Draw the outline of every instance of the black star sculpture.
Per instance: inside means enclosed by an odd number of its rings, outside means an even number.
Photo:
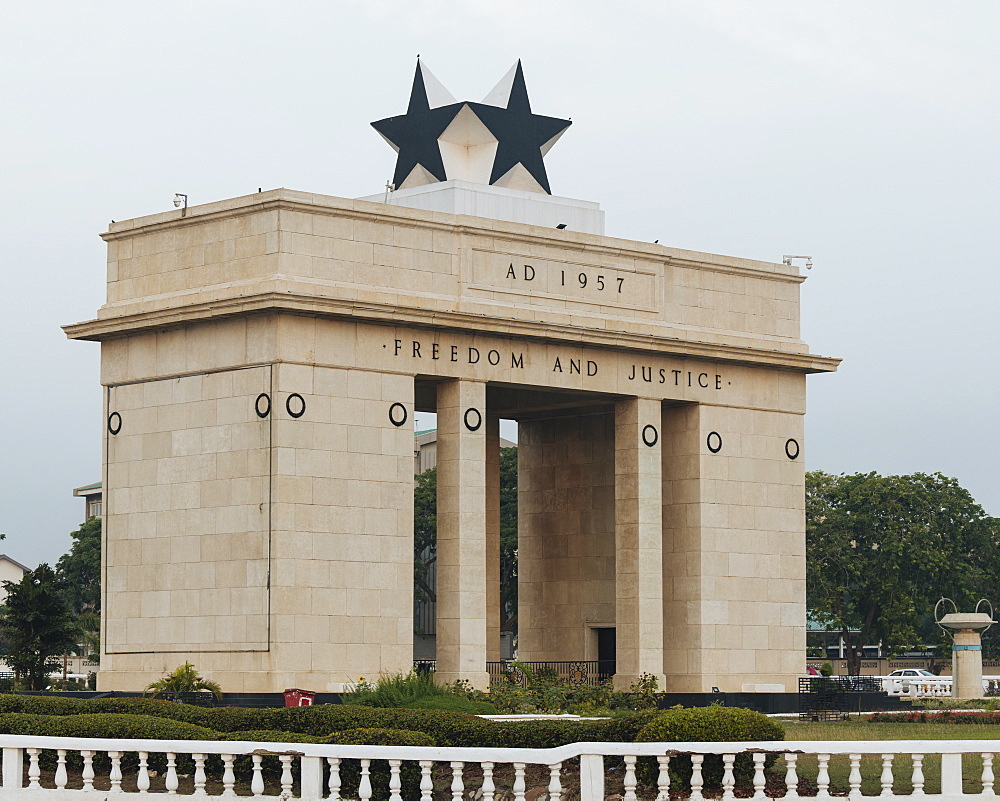
[[[552,194],[542,157],[569,126],[571,121],[534,114],[531,109],[520,60],[483,102],[456,102],[418,59],[416,71],[406,114],[373,122],[373,126],[398,153],[393,182],[397,189],[456,179],[529,190]]]

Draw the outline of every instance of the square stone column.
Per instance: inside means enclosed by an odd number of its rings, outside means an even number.
[[[664,686],[663,663],[662,504],[661,423],[661,401],[631,397],[615,404],[615,523],[616,561],[616,671],[614,682],[616,689],[627,689],[643,672],[656,676],[659,688]]]
[[[440,383],[437,388],[438,437],[437,446],[437,680],[444,684],[465,678],[476,688],[488,690],[487,657],[487,583],[486,444],[487,438],[486,387],[484,382],[456,380]]]
[[[486,579],[487,601],[487,661],[500,661],[501,586],[500,581],[500,491],[501,487],[500,464],[500,441],[499,418],[496,414],[486,414]]]

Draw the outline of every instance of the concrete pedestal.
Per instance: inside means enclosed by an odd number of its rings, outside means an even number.
[[[953,661],[953,682],[952,697],[956,699],[976,699],[984,697],[984,692],[982,684],[982,656],[981,635],[978,631],[966,629],[955,632],[952,657]]]

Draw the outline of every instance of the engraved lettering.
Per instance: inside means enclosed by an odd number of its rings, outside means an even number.
[[[673,370],[671,371],[674,376],[675,380],[675,386],[679,386],[679,378],[682,371],[678,370]]]
[[[439,353],[440,347],[439,343],[432,343],[432,360],[439,360]]]
[[[524,366],[523,361],[523,353],[515,355],[513,352],[511,355],[511,368],[517,367],[523,369]]]
[[[659,372],[659,383],[661,384],[665,383],[666,379],[665,374],[665,369],[660,367]]]
[[[636,375],[636,367],[634,363],[632,366],[632,372],[630,376],[629,375],[628,380],[634,380]]]
[[[532,281],[535,277],[535,269],[530,265],[524,264],[524,281]]]
[[[556,357],[554,367],[552,372],[563,372],[563,370],[559,357]]]
[[[708,388],[709,384],[708,383],[708,373],[701,373],[698,377],[698,385],[704,388]],[[704,379],[704,383],[702,383],[702,379]]]
[[[596,362],[588,359],[587,364],[587,375],[592,376],[596,375],[598,371],[598,366]]]
[[[715,378],[715,386],[716,390],[721,390],[722,386],[722,376],[716,373]]]
[[[458,346],[453,345],[451,348],[451,362],[458,362]]]
[[[511,262],[506,277],[516,280],[516,276],[513,265]]]
[[[400,339],[394,339],[395,347],[394,355],[398,355],[401,349],[402,345],[402,343]]]
[[[420,347],[421,347],[419,341],[413,341],[412,344],[413,350],[413,354],[412,354],[414,358],[421,358]]]
[[[570,374],[581,374],[581,360],[570,358]]]
[[[652,367],[641,367],[642,377],[645,382],[652,382]]]
[[[479,362],[480,356],[478,349],[474,347],[470,347],[468,350],[468,364],[475,364]]]
[[[488,354],[488,360],[491,365],[498,365],[500,361],[500,355],[498,351],[494,350],[490,350]]]

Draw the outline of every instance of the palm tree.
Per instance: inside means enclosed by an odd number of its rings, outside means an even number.
[[[154,698],[165,692],[192,692],[206,690],[211,691],[218,701],[222,699],[222,690],[218,683],[203,678],[189,661],[179,666],[169,675],[148,685],[144,690]]]

